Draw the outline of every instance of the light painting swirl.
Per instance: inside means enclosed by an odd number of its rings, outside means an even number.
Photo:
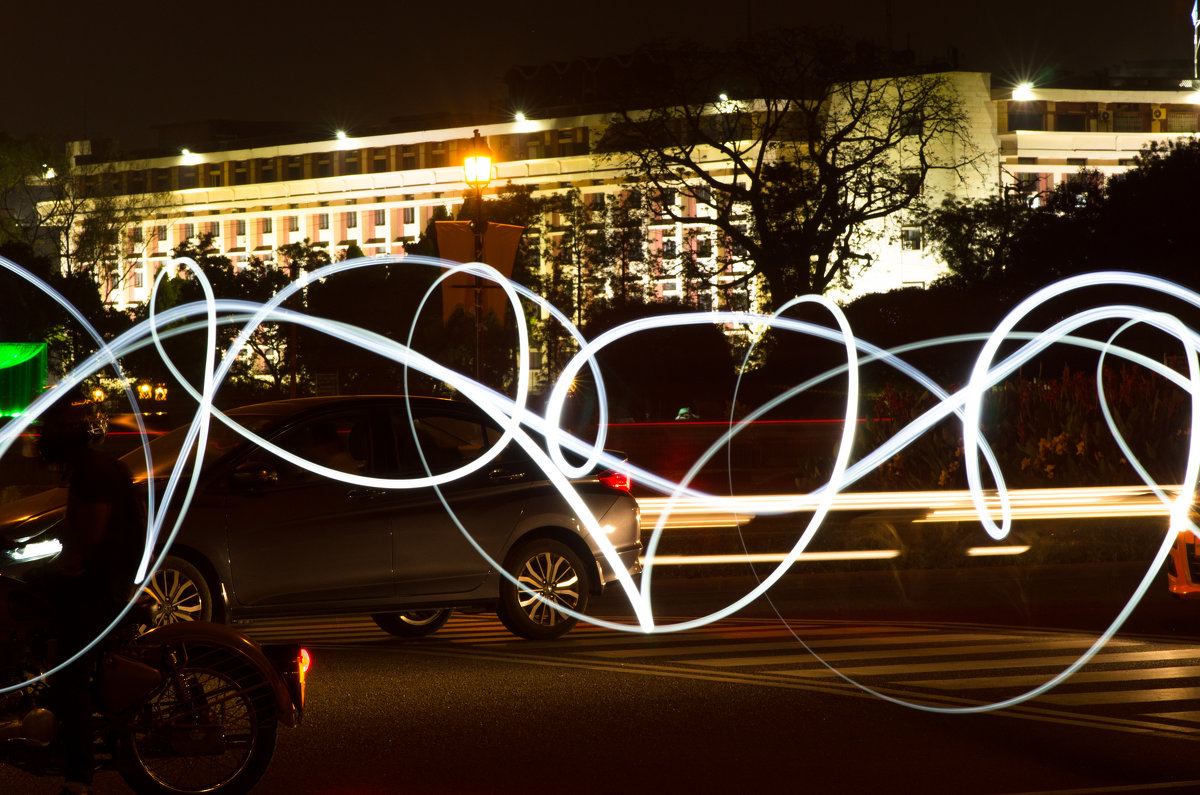
[[[491,559],[454,514],[440,487],[487,466],[510,444],[519,445],[578,516],[614,571],[637,620],[636,627],[560,610],[609,629],[647,633],[684,631],[723,619],[767,594],[809,547],[836,500],[846,489],[950,416],[961,422],[965,466],[976,519],[994,540],[1006,539],[1012,524],[1012,505],[1000,463],[978,429],[986,392],[1053,344],[1075,345],[1099,352],[1099,369],[1112,356],[1146,369],[1191,396],[1191,438],[1182,485],[1176,493],[1155,482],[1117,429],[1098,376],[1099,402],[1108,427],[1133,468],[1170,513],[1169,523],[1153,563],[1110,625],[1079,659],[1041,685],[1015,697],[983,706],[939,708],[901,701],[842,676],[867,692],[905,706],[939,712],[978,712],[1012,706],[1041,694],[1079,670],[1117,632],[1154,580],[1179,530],[1200,534],[1188,518],[1200,471],[1196,445],[1200,437],[1200,366],[1197,333],[1175,317],[1131,304],[1100,306],[1078,312],[1035,334],[1015,329],[1034,310],[1060,296],[1100,284],[1152,292],[1200,308],[1200,294],[1151,276],[1120,272],[1085,274],[1042,288],[1016,306],[990,335],[931,340],[886,350],[857,338],[838,305],[820,295],[797,298],[772,315],[717,311],[639,319],[588,339],[550,302],[481,263],[462,264],[411,256],[346,260],[311,271],[262,304],[217,298],[200,268],[188,258],[175,261],[202,287],[206,300],[158,311],[158,298],[168,267],[156,276],[148,319],[108,343],[54,288],[3,257],[0,264],[62,307],[96,342],[100,350],[62,378],[58,386],[70,390],[109,366],[121,377],[120,358],[151,345],[197,404],[183,450],[196,449],[191,473],[199,473],[210,424],[214,419],[283,460],[328,478],[377,489],[433,488],[460,531],[492,568],[514,582],[499,561]],[[295,323],[335,337],[405,367],[424,374],[455,390],[490,416],[504,433],[482,456],[452,471],[435,475],[421,452],[425,477],[380,478],[342,472],[302,459],[254,434],[214,407],[214,400],[236,357],[258,327],[265,322]],[[842,366],[805,380],[741,417],[702,453],[679,482],[612,458],[605,451],[608,406],[597,355],[604,347],[647,330],[669,326],[744,323],[842,345],[846,356]],[[658,623],[654,614],[651,588],[658,545],[674,511],[684,499],[722,511],[760,515],[810,511],[812,516],[782,561],[749,592],[708,615],[684,622]],[[847,393],[843,429],[827,481],[801,500],[760,499],[706,494],[690,486],[696,475],[750,423],[792,398],[833,379],[843,379]],[[502,394],[412,349],[417,321],[443,280],[458,272],[478,276],[503,290],[516,319],[519,353],[513,396]],[[284,303],[308,283],[352,270],[386,266],[440,269],[441,275],[422,299],[405,345],[358,326],[326,320],[286,308]],[[627,471],[667,499],[647,540],[640,583],[627,574],[605,533],[569,481],[598,465]],[[929,391],[939,402],[874,450],[852,461],[862,365],[879,361]],[[188,456],[180,454],[160,495],[149,478],[146,540],[135,584],[142,585],[163,559],[193,498],[197,477],[183,477]],[[530,409],[529,308],[563,326],[579,347],[551,389],[544,416]],[[911,351],[967,340],[983,343],[966,385],[950,393],[902,358]],[[561,423],[571,382],[588,367],[598,395],[597,437],[589,442],[567,433]],[[1149,326],[1173,338],[1186,355],[1187,375],[1118,344],[1119,335],[1133,326]],[[202,383],[189,385],[162,345],[165,338],[201,332],[207,337]],[[24,413],[0,429],[0,455],[4,454],[61,393],[51,390],[36,398]],[[813,305],[829,315],[827,326],[785,317],[785,313],[798,304]],[[218,325],[241,324],[241,330],[218,362],[215,350]],[[1105,340],[1089,339],[1080,332],[1091,323],[1118,320],[1121,327]],[[148,439],[133,389],[125,389],[143,440]],[[584,457],[583,463],[572,467],[563,451]],[[981,458],[995,487],[985,489]],[[154,470],[147,444],[143,444],[148,472]],[[1016,349],[998,358],[1002,344]],[[991,515],[998,502],[1000,523]]]

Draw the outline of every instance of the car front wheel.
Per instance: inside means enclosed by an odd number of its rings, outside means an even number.
[[[187,621],[212,621],[213,607],[210,589],[201,572],[189,561],[173,556],[167,556],[145,586],[145,591],[154,601],[154,627]]]
[[[516,585],[506,577],[500,584],[500,594],[497,612],[502,623],[514,634],[527,639],[545,640],[560,637],[574,627],[578,619],[563,612],[558,607],[581,613],[587,608],[590,584],[588,573],[578,555],[567,545],[552,539],[538,539],[517,546],[509,556],[505,569],[522,587]]]
[[[372,619],[380,629],[394,636],[403,638],[422,637],[432,634],[442,627],[454,610],[447,608],[445,609],[417,610],[396,613],[376,614],[372,615]]]

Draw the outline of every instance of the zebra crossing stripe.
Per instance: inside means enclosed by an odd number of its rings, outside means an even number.
[[[1166,701],[1175,702],[1200,698],[1200,687],[1176,687],[1152,689],[1107,691],[1092,691],[1080,693],[1060,693],[1054,692],[1038,697],[1035,701],[1063,706],[1078,706],[1104,704],[1126,704],[1160,702]]]
[[[927,648],[908,648],[865,651],[846,651],[822,653],[821,658],[829,662],[881,659],[909,659],[966,655],[991,655],[1007,653],[1031,653],[1066,648],[1085,650],[1091,644],[1081,638],[1068,640],[1007,643],[1000,642],[969,645],[940,645]],[[791,655],[773,655],[762,658],[754,657],[714,657],[708,660],[694,660],[689,663],[719,667],[730,667],[755,664],[793,664],[813,660],[813,655],[804,652]],[[651,649],[636,653],[637,657],[664,657],[709,654],[713,655],[729,651],[729,645],[713,645],[685,648]],[[738,651],[770,651],[803,648],[796,642],[784,643],[739,645]],[[814,642],[806,644],[811,648],[819,650],[826,648],[846,648],[845,642]],[[1137,641],[1118,640],[1111,640],[1106,647],[1137,646]],[[624,655],[625,651],[605,651],[594,654],[603,657],[618,657]]]
[[[1131,670],[1086,671],[1076,672],[1062,685],[1114,682],[1127,682],[1160,679],[1174,679],[1200,676],[1200,666],[1176,666]],[[907,680],[904,684],[944,690],[963,690],[1001,688],[1030,688],[1042,684],[1054,674],[1050,673],[1006,676],[968,677],[953,679]]]
[[[838,668],[843,673],[851,677],[915,674],[959,671],[1046,667],[1064,668],[1079,659],[1077,654],[1068,656],[1042,657],[997,660],[993,659],[911,663],[873,666],[861,666]],[[1197,657],[1195,648],[1124,652],[1120,653],[1099,653],[1089,661],[1089,665],[1112,663],[1139,663],[1185,659],[1193,660]],[[818,675],[827,670],[815,663],[812,668],[778,672],[783,675],[804,676]]]

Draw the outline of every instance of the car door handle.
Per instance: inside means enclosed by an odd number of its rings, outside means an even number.
[[[381,489],[362,487],[364,488],[356,488],[352,489],[347,492],[347,497],[352,500],[372,500],[387,494],[386,490]]]

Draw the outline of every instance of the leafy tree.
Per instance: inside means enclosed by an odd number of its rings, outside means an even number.
[[[1149,144],[1135,160],[1133,168],[1106,181],[1098,172],[1084,170],[1036,200],[1031,207],[1014,194],[968,201],[950,200],[922,215],[926,230],[937,254],[948,263],[948,282],[969,283],[987,279],[1009,298],[1070,275],[1101,270],[1128,270],[1159,275],[1188,285],[1195,279],[1196,245],[1191,231],[1200,172],[1200,141],[1189,139]]]
[[[59,236],[56,229],[47,226],[45,219],[37,210],[38,203],[54,196],[58,186],[57,175],[69,169],[63,152],[57,150],[45,140],[34,138],[16,139],[0,133],[0,244],[14,243],[26,246],[30,251],[43,252],[56,250]]]
[[[139,192],[122,182],[123,174],[104,162],[83,156],[52,158],[40,174],[29,178],[29,183],[36,187],[36,218],[25,225],[26,240],[43,250],[53,250],[67,272],[88,275],[98,287],[103,301],[107,303],[133,275],[134,269],[124,265],[128,260],[140,257],[152,240],[140,235],[141,224],[147,219],[167,210],[172,203],[168,192]]]
[[[1010,192],[1000,196],[991,196],[978,200],[968,200],[949,195],[941,205],[924,211],[918,216],[932,250],[946,264],[950,279],[974,282],[1001,279],[1013,264],[1017,230],[1026,224],[1032,211],[1026,198]]]
[[[212,235],[205,234],[189,240],[172,250],[172,257],[193,259],[208,281],[216,298],[234,299],[265,303],[290,281],[278,268],[254,256],[247,264],[237,266],[212,245]],[[265,322],[253,332],[242,351],[235,352],[236,358],[218,396],[222,403],[262,396],[264,392],[277,397],[283,395],[286,374],[284,367],[288,346],[286,330],[277,322]],[[203,332],[192,333],[165,341],[168,354],[190,383],[198,388],[205,354]],[[198,280],[182,265],[175,275],[166,278],[156,302],[156,310],[160,312],[174,306],[205,300]],[[141,377],[157,381],[170,381],[169,374],[156,352],[148,351],[136,358],[130,369]],[[219,324],[215,350],[219,363],[245,323]],[[131,317],[137,321],[148,317],[149,302],[131,310]],[[182,400],[181,390],[172,389],[169,394]]]
[[[1194,284],[1197,256],[1195,229],[1197,200],[1200,196],[1200,139],[1192,138],[1151,143],[1142,150],[1131,169],[1110,179],[1097,214],[1094,242],[1095,261],[1104,267],[1155,273],[1186,284]]]
[[[627,96],[597,148],[614,162],[639,174],[648,190],[678,192],[686,201],[664,207],[669,221],[715,229],[721,252],[704,276],[711,281],[742,273],[730,286],[740,287],[761,274],[775,307],[798,295],[848,284],[869,262],[865,250],[870,222],[913,207],[929,174],[942,168],[962,172],[979,157],[970,141],[966,115],[946,75],[910,73],[878,51],[815,31],[780,30],[718,50],[697,46],[645,49],[637,55],[641,73],[635,93]]]

